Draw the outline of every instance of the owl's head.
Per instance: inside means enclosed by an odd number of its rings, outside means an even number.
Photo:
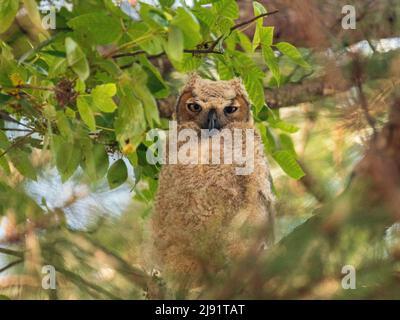
[[[236,78],[228,81],[213,81],[201,78],[196,74],[192,74],[178,99],[176,109],[176,117],[179,124],[183,124],[190,122],[202,129],[206,129],[210,130],[215,129],[219,130],[235,122],[247,122],[251,121],[250,104],[245,90],[240,80]]]

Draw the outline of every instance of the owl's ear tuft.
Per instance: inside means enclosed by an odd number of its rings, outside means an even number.
[[[181,114],[180,110],[183,111],[187,100],[192,97],[194,88],[196,87],[197,83],[202,78],[196,73],[190,73],[188,77],[187,81],[185,85],[182,89],[177,100],[177,102],[175,108],[175,118],[179,123]]]
[[[245,90],[243,83],[241,79],[242,78],[236,77],[231,80],[230,81],[231,86],[233,87],[238,95],[242,95],[246,93]]]
[[[250,105],[250,101],[247,93],[241,78],[237,77],[233,78],[235,79],[230,80],[230,83],[232,87],[233,87],[235,91],[237,96],[242,97],[245,101],[247,105]]]
[[[183,92],[188,91],[194,88],[196,84],[201,78],[198,73],[194,72],[193,72],[189,74],[188,77],[185,87],[184,86]]]

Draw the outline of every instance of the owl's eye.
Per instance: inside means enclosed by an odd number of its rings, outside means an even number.
[[[201,111],[202,109],[202,108],[199,104],[193,103],[189,103],[187,106],[190,111],[197,113]]]
[[[238,107],[232,106],[228,106],[224,108],[224,113],[227,114],[231,114],[237,111],[238,109]]]

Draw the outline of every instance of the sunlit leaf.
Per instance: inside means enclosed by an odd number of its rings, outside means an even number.
[[[171,26],[170,29],[168,36],[168,40],[166,48],[166,51],[170,59],[177,61],[181,60],[183,56],[183,34],[180,28],[179,28],[175,26]]]
[[[295,157],[292,152],[287,151],[283,150],[278,150],[280,151],[275,151],[272,155],[274,159],[279,165],[285,173],[286,173],[291,177],[295,179],[299,179],[305,175],[305,174],[301,167],[297,162]]]
[[[9,28],[13,21],[17,13],[19,6],[19,1],[13,0],[0,0],[0,34],[3,33]]]
[[[285,55],[292,60],[292,61],[305,68],[310,68],[310,66],[304,59],[298,49],[289,43],[285,42],[281,42],[276,44],[276,46],[281,53]]]
[[[116,93],[116,85],[112,83],[101,85],[95,87],[92,92],[91,95],[93,99],[93,101],[96,107],[100,110],[107,113],[113,112],[117,107],[112,98]]]
[[[270,46],[263,45],[262,48],[262,52],[264,59],[265,62],[268,67],[279,85],[280,81],[280,73],[278,60],[274,52]]]

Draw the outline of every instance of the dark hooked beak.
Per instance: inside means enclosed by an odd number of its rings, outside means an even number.
[[[216,111],[215,109],[211,109],[208,114],[207,119],[207,129],[210,131],[214,129],[219,130],[221,129],[221,126],[218,120]]]

